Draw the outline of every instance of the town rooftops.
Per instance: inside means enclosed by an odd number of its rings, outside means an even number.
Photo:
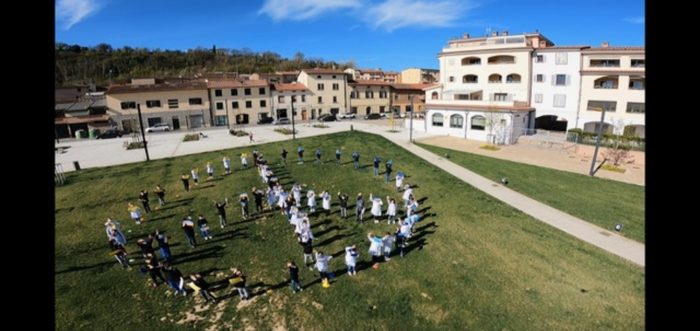
[[[590,48],[590,46],[586,45],[574,45],[570,46],[552,46],[541,48],[539,48],[535,51],[540,52],[552,51],[571,50],[581,50]]]
[[[311,69],[304,69],[300,70],[303,71],[309,74],[336,74],[341,75],[345,74],[343,70],[338,69],[324,68],[315,68]]]
[[[267,80],[235,80],[231,79],[221,80],[211,80],[211,79],[207,81],[207,88],[229,88],[252,87],[264,87],[268,85]]]
[[[614,47],[592,47],[582,51],[585,53],[595,53],[616,52],[634,52],[636,53],[645,51],[645,47],[635,46],[616,46]]]
[[[287,84],[283,83],[273,84],[273,88],[278,91],[308,91],[307,87],[302,83],[289,83]]]
[[[391,83],[383,81],[377,80],[362,80],[358,79],[358,80],[349,81],[347,85],[356,86],[367,86],[371,85],[378,86],[389,86],[392,84]]]
[[[394,83],[390,85],[395,89],[404,90],[423,90],[432,87],[437,85],[435,84],[408,84],[398,83]]]
[[[207,90],[207,83],[203,81],[185,81],[183,82],[167,82],[143,85],[126,84],[120,85],[111,85],[105,94],[144,93],[153,92],[187,90]]]
[[[451,104],[437,104],[425,103],[426,110],[440,110],[444,109],[449,110],[458,110],[467,111],[471,110],[480,111],[507,112],[529,112],[535,110],[535,108],[527,106],[507,106],[485,105],[473,105]]]

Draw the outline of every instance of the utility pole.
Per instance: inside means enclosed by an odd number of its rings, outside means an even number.
[[[413,95],[411,95],[409,96],[411,108],[410,117],[410,131],[409,142],[412,143],[413,143],[412,133],[413,131],[413,118],[414,114],[413,103]]]
[[[601,140],[603,129],[604,120],[605,114],[605,108],[597,108],[602,110],[601,119],[599,125],[597,137],[596,141],[596,145],[589,174],[590,176],[594,176],[595,172],[596,172],[594,169],[598,152]]]
[[[293,138],[294,141],[295,139],[295,120],[294,122],[295,114],[294,105],[295,97],[293,94],[291,97],[291,113],[292,121],[291,119],[292,124]]]
[[[147,142],[145,138],[145,134],[143,126],[141,112],[140,103],[137,103],[137,108],[139,121],[140,129],[142,135],[142,139],[145,151],[146,157],[146,161],[150,161],[149,155],[147,147]]]

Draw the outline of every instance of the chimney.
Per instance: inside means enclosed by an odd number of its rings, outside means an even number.
[[[467,33],[464,33],[463,38],[465,39],[469,39],[470,37],[471,36]]]
[[[609,43],[606,41],[604,42],[602,42],[601,45],[602,48],[607,48],[609,47]]]
[[[509,31],[505,30],[500,34],[503,36],[508,36],[508,32]]]
[[[494,37],[498,36],[498,32],[497,31],[493,31],[491,36]]]

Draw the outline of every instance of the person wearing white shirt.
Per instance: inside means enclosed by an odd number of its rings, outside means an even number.
[[[403,172],[399,171],[396,176],[396,184],[397,192],[400,192],[402,187],[405,176]]]
[[[314,213],[315,211],[316,202],[315,197],[315,193],[313,190],[309,190],[307,193],[307,205],[310,209],[310,213]]]
[[[292,191],[297,208],[301,206],[301,186],[297,183],[295,183],[292,188]]]
[[[353,246],[347,246],[345,249],[346,254],[345,255],[345,262],[348,269],[348,275],[356,275],[356,263],[359,256],[356,245],[351,245]]]
[[[224,156],[222,162],[223,160],[223,163],[226,175],[227,174],[231,174],[231,171],[230,166],[231,166],[230,162],[232,162],[229,160],[231,159],[226,156]]]
[[[408,204],[409,197],[412,195],[413,190],[407,183],[405,186],[405,190],[402,197],[404,202],[404,206],[407,206]]]
[[[382,213],[382,207],[383,203],[380,197],[374,197],[371,192],[370,194],[370,201],[372,202],[371,213],[374,217],[374,222],[375,224],[379,222],[379,218],[381,217]]]
[[[395,241],[395,237],[389,232],[386,232],[385,236],[382,239],[383,250],[385,261],[389,261],[391,252],[393,246]]]
[[[331,196],[328,191],[323,191],[321,195],[322,201],[322,207],[326,213],[326,215],[329,215],[330,214],[331,204]]]
[[[324,255],[323,252],[317,252],[315,256],[316,260],[316,267],[320,274],[321,279],[324,287],[328,287],[329,283],[328,282],[328,276],[329,262],[332,256]]]
[[[387,224],[394,224],[397,222],[395,221],[397,210],[396,203],[394,199],[387,196],[387,201],[388,205],[387,212],[388,217],[387,220]]]
[[[368,239],[370,242],[369,252],[372,257],[373,266],[374,270],[379,268],[379,260],[382,255],[382,246],[383,242],[381,237],[375,236],[373,232],[368,233]]]

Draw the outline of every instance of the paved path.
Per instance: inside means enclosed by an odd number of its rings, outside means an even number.
[[[409,134],[408,129],[397,127],[401,132],[390,133],[385,121],[342,121],[327,124],[330,128],[314,128],[310,126],[299,125],[297,137],[306,137],[345,131],[353,125],[355,129],[381,135],[407,150],[480,190],[547,224],[553,226],[582,240],[635,263],[641,266],[645,265],[644,244],[628,239],[555,209],[489,180],[409,142]],[[202,131],[209,137],[193,142],[181,142],[185,132],[161,133],[148,135],[150,158],[156,159],[265,143],[290,139],[291,137],[273,131],[275,126],[249,126],[244,129],[254,133],[256,143],[250,143],[248,137],[234,137],[228,134],[228,130],[216,128]],[[143,150],[125,150],[121,145],[126,138],[103,140],[63,140],[55,147],[69,147],[63,152],[56,152],[56,162],[61,163],[66,171],[73,170],[72,161],[78,161],[83,168],[115,165],[144,161],[145,157]],[[416,140],[432,136],[415,130],[412,135]]]

